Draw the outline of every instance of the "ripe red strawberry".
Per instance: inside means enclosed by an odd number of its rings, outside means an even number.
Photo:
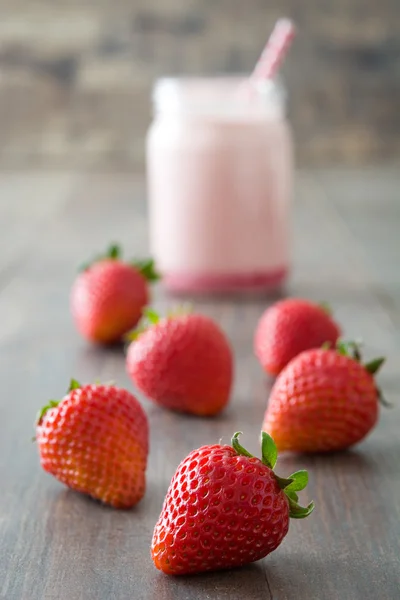
[[[146,415],[137,399],[126,390],[109,385],[90,385],[82,386],[72,379],[69,393],[60,401],[51,401],[39,413],[36,429],[36,435],[42,468],[69,487],[117,508],[130,508],[141,500],[145,492],[145,474],[148,452],[148,424]]]
[[[305,509],[299,506],[296,492],[305,488],[308,481],[307,471],[298,471],[286,479],[279,478],[273,471],[277,458],[277,449],[271,437],[262,433],[262,461],[252,456],[239,444],[237,432],[232,439],[232,446],[218,445],[204,446],[190,453],[179,465],[168,490],[159,519],[155,527],[151,548],[151,554],[156,567],[166,573],[177,575],[237,567],[263,558],[278,547],[288,532],[289,517],[300,518],[308,516],[315,507],[312,502]]]
[[[71,312],[77,328],[81,335],[92,342],[103,343],[113,343],[121,340],[124,334],[137,324],[142,315],[142,310],[149,300],[148,281],[153,281],[158,278],[152,261],[134,262],[130,263],[124,262],[120,259],[121,254],[118,246],[112,246],[107,254],[96,259],[91,263],[85,266],[75,281],[71,293]]]
[[[262,429],[273,436],[279,451],[321,452],[342,450],[356,444],[368,434],[377,422],[379,393],[373,376],[384,362],[383,358],[377,359],[366,365],[361,364],[359,350],[355,344],[339,343],[337,349],[313,349],[304,352],[291,361],[278,377],[272,389]]]
[[[128,349],[126,363],[127,371],[137,388],[153,401],[167,408],[203,416],[215,415],[225,407],[229,400],[233,374],[233,360],[231,348],[223,332],[213,320],[201,314],[180,314],[161,319],[152,311],[145,311],[149,322],[147,330],[139,327],[137,336]]]
[[[324,342],[329,342],[334,345],[340,336],[339,326],[333,321],[325,307],[303,299],[291,298],[277,302],[266,310],[260,320],[256,330],[254,344],[255,353],[265,371],[275,376],[296,356],[301,352],[308,349],[321,347]]]

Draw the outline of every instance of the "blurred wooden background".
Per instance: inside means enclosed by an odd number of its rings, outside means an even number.
[[[296,45],[283,69],[290,93],[290,116],[295,131],[298,163],[304,165],[392,163],[400,160],[400,0],[222,0],[41,0],[0,0],[0,167],[24,167],[33,165],[42,167],[125,168],[139,170],[143,167],[143,140],[150,117],[149,95],[154,78],[164,74],[208,74],[251,70],[276,19],[283,15],[294,18],[299,29]]]

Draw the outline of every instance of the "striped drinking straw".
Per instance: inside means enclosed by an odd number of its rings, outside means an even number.
[[[255,83],[259,81],[273,78],[278,71],[289,48],[295,36],[295,28],[293,23],[288,19],[279,19],[276,24],[266,45],[250,77],[250,82]]]

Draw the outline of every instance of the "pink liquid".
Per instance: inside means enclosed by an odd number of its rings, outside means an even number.
[[[290,132],[284,119],[275,114],[267,115],[255,111],[230,117],[223,115],[190,115],[179,116],[161,115],[152,126],[148,136],[147,157],[151,252],[164,278],[164,284],[171,291],[183,292],[232,291],[250,289],[265,289],[279,287],[285,279],[289,262],[289,209],[291,189],[292,157]]]

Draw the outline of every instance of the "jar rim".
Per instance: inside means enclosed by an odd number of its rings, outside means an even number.
[[[223,84],[225,85],[230,83],[234,85],[250,83],[249,75],[245,73],[234,73],[230,74],[222,73],[212,75],[167,75],[156,78],[153,84],[153,90],[160,86],[169,85],[196,85],[208,83],[214,84]],[[285,86],[284,81],[281,75],[279,74],[272,78],[258,80],[257,85],[257,89],[284,88]]]
[[[231,113],[240,112],[247,108],[261,113],[266,111],[281,115],[285,112],[286,102],[286,89],[281,76],[257,82],[251,82],[246,74],[215,74],[217,75],[185,76],[166,76],[156,79],[153,85],[152,99],[157,112],[182,112],[194,114],[211,114],[219,108],[229,109]],[[248,103],[251,95],[251,104]]]

